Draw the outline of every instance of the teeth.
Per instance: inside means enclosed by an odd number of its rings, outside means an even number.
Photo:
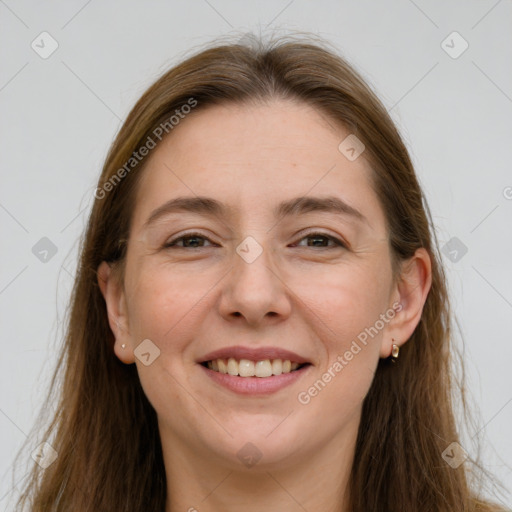
[[[238,365],[239,369],[239,371],[238,372],[240,376],[245,377],[250,377],[255,375],[255,363],[252,361],[244,359],[241,359]]]
[[[224,360],[220,359],[217,360],[218,368],[220,373],[226,374],[228,373],[227,369],[227,365]],[[213,366],[212,364],[212,369],[214,369]]]
[[[239,375],[239,366],[237,361],[233,358],[229,358],[228,361],[227,366],[227,370],[228,374],[235,376]]]
[[[295,370],[299,367],[299,363],[288,360],[274,359],[276,360],[263,360],[255,362],[247,359],[242,359],[239,361],[233,358],[226,359],[220,359],[208,361],[207,366],[210,369],[225,374],[244,377],[269,377],[273,375],[280,375],[284,373],[289,373]]]
[[[262,361],[258,361],[255,365],[255,375],[258,377],[268,377],[272,376],[272,366],[270,360],[264,360]]]
[[[272,373],[275,375],[280,375],[282,372],[282,366],[283,368],[282,360],[278,359],[272,361]]]

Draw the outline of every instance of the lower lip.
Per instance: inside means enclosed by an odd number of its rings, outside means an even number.
[[[297,370],[276,376],[266,377],[246,377],[234,376],[218,372],[199,365],[213,381],[234,392],[246,395],[264,395],[274,393],[295,382],[303,376],[307,372],[311,365],[307,365]]]

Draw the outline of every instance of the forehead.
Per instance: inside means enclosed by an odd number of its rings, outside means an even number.
[[[248,204],[252,209],[267,206],[270,212],[274,205],[286,198],[310,195],[336,195],[356,208],[364,208],[372,216],[371,208],[379,209],[378,201],[371,187],[371,169],[363,156],[351,161],[339,151],[339,145],[351,133],[339,123],[335,123],[311,106],[300,102],[277,100],[267,103],[245,105],[227,104],[211,106],[194,112],[181,121],[166,138],[161,141],[149,156],[139,187],[136,211],[140,222],[144,221],[151,209],[177,196],[215,196],[229,207],[232,212],[239,212]]]
[[[231,159],[239,156],[260,159],[282,155],[292,162],[328,151],[337,151],[341,137],[348,135],[347,130],[339,123],[335,123],[312,106],[297,100],[276,100],[266,102],[245,104],[231,103],[209,106],[203,109],[198,108],[186,117],[157,148],[151,155],[151,159],[165,158],[164,152],[173,151],[174,159],[214,158],[218,157],[227,158],[226,150],[230,151]],[[292,152],[296,152],[295,159]]]

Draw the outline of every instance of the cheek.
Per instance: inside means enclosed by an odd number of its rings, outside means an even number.
[[[205,276],[192,272],[177,271],[166,266],[139,265],[137,274],[127,286],[130,334],[135,346],[143,340],[150,339],[160,350],[159,356],[147,367],[137,359],[135,361],[141,384],[146,396],[159,415],[166,418],[166,422],[173,424],[176,431],[182,431],[183,436],[187,434],[186,422],[176,420],[176,409],[190,418],[201,418],[204,412],[196,401],[190,399],[190,395],[182,390],[190,388],[189,376],[191,361],[189,350],[199,325],[203,322],[204,310],[202,304],[208,291],[214,285]]]
[[[312,319],[320,330],[318,336],[324,347],[329,353],[329,360],[349,349],[352,341],[358,339],[364,342],[365,332],[373,326],[378,322],[379,332],[371,337],[375,350],[379,349],[377,341],[381,336],[382,324],[379,320],[386,311],[388,304],[391,281],[390,276],[386,273],[384,265],[380,268],[366,263],[358,265],[340,265],[318,274],[312,272],[307,280],[297,275],[290,286],[313,313]]]
[[[212,285],[207,278],[196,273],[184,271],[177,271],[164,266],[153,266],[139,267],[138,273],[127,288],[128,302],[128,312],[131,336],[135,340],[149,338],[155,342],[164,354],[176,354],[181,352],[186,344],[200,316],[201,302]]]
[[[389,283],[377,272],[368,267],[364,268],[353,267],[332,274],[329,279],[318,280],[315,287],[303,287],[302,292],[309,307],[314,313],[319,348],[325,355],[321,362],[319,370],[300,390],[295,399],[306,416],[312,420],[321,416],[325,421],[318,428],[327,435],[334,435],[342,425],[354,420],[359,413],[363,401],[371,385],[379,359],[380,346],[386,323],[381,320],[381,315],[386,314],[389,289]]]

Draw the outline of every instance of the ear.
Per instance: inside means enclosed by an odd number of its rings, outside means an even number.
[[[402,264],[400,273],[394,286],[392,293],[393,302],[396,313],[387,326],[382,342],[380,353],[380,357],[385,358],[390,356],[393,344],[400,346],[406,343],[413,333],[420,320],[424,305],[430,290],[432,280],[430,255],[424,247],[416,250],[414,256]]]
[[[115,337],[114,352],[121,361],[127,364],[130,364],[135,362],[130,334],[129,332],[126,303],[124,291],[122,284],[113,271],[111,266],[104,261],[99,265],[97,273],[99,286],[106,303],[106,308],[110,327]],[[125,348],[121,348],[124,343]]]

